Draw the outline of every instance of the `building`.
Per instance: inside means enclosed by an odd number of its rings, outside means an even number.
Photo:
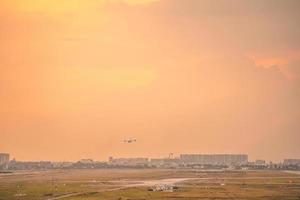
[[[248,155],[242,154],[181,154],[180,157],[182,163],[187,164],[191,164],[210,165],[238,165],[247,164],[248,160]]]
[[[296,165],[300,166],[300,159],[284,159],[284,160],[283,164],[286,165]]]
[[[25,162],[13,160],[9,164],[9,169],[16,170],[43,170],[52,169],[53,167],[52,163],[49,161],[40,161],[32,162],[34,161],[29,162]]]
[[[0,166],[7,165],[9,162],[9,156],[10,158],[9,154],[5,153],[0,153]]]
[[[178,167],[180,163],[180,159],[178,158],[152,158],[150,162],[151,165],[157,167]]]
[[[79,162],[83,164],[93,164],[94,163],[93,159],[81,159]]]
[[[264,160],[256,160],[254,164],[257,165],[266,165],[266,161]]]
[[[52,162],[53,168],[69,168],[75,163],[72,162]]]
[[[124,166],[137,166],[148,165],[149,163],[149,159],[147,158],[114,158],[110,157],[109,160],[109,164],[113,165]]]

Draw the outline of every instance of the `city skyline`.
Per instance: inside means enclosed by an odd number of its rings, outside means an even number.
[[[0,152],[1,156],[5,155],[9,161],[31,162],[41,162],[45,161],[56,162],[77,162],[81,160],[91,160],[99,162],[110,162],[111,159],[127,159],[146,158],[150,160],[157,159],[159,160],[164,159],[183,159],[186,155],[199,156],[224,156],[231,155],[240,156],[244,156],[247,158],[248,162],[263,161],[267,162],[268,163],[282,163],[286,160],[300,160],[300,158],[298,157],[284,157],[283,159],[279,160],[273,160],[266,158],[257,158],[251,157],[251,155],[240,153],[201,153],[197,152],[191,153],[179,153],[177,154],[171,153],[163,155],[149,156],[142,155],[140,154],[137,156],[128,155],[126,156],[122,156],[110,155],[104,159],[99,159],[99,157],[88,157],[90,156],[82,157],[78,158],[80,159],[69,160],[65,159],[61,160],[54,160],[43,158],[45,159],[33,160],[20,160],[9,153],[5,152]]]
[[[14,158],[10,160],[10,155],[5,153],[0,153],[0,173],[13,173],[14,170],[40,170],[63,169],[120,169],[151,169],[190,169],[213,170],[248,170],[300,170],[300,159],[294,158],[285,159],[279,162],[275,162],[262,159],[249,160],[249,156],[246,154],[186,154],[175,155],[171,152],[167,157],[159,158],[140,156],[142,157],[115,157],[111,156],[106,160],[97,160],[90,158],[85,158],[75,161],[52,161],[48,160],[32,161],[21,161]]]

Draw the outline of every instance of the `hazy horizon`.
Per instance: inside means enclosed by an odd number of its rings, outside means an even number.
[[[84,158],[92,158],[96,160],[107,160],[108,156],[123,157],[163,157],[171,153],[223,153],[248,154],[250,160],[259,159],[281,161],[285,158],[300,158],[300,1],[296,0],[116,0],[109,1],[102,0],[5,0],[0,2],[0,152],[6,152],[18,160],[37,160],[74,161]],[[124,143],[123,139],[136,138],[138,142],[131,144]]]
[[[131,156],[134,154],[128,155],[124,155],[123,153],[123,156],[119,155],[113,156],[111,155],[106,158],[99,157],[95,157],[81,156],[77,159],[55,159],[53,160],[45,158],[43,159],[33,159],[35,160],[27,159],[18,159],[12,155],[10,155],[10,161],[27,162],[78,162],[84,160],[92,160],[95,162],[109,162],[109,158],[111,157],[115,159],[119,159],[119,158],[123,159],[127,159],[134,158],[132,159],[139,158],[148,158],[150,162],[152,158],[153,159],[166,159],[170,158],[168,154],[163,155],[145,156],[147,155]],[[283,163],[284,159],[299,159],[294,157],[293,158],[287,157],[286,157],[282,159],[274,160],[272,160],[267,158],[261,159],[263,158],[256,158],[250,155],[248,155],[248,162],[254,162],[258,160],[262,160],[266,161],[266,163],[272,162],[273,163]],[[203,154],[208,155],[217,154],[219,153],[211,153],[187,152],[181,154]],[[237,154],[241,155],[241,154],[245,155],[247,154],[239,153],[223,153],[225,152],[219,154],[224,154],[237,155]],[[180,154],[173,154],[174,156],[170,159],[179,158],[180,158]],[[7,152],[0,152],[2,153],[6,153],[10,154]]]

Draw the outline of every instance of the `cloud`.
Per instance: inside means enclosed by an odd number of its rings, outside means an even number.
[[[300,67],[299,63],[300,61],[300,52],[295,51],[297,52],[282,52],[282,54],[281,55],[267,56],[266,55],[254,56],[252,58],[254,62],[257,67],[269,68],[276,67],[281,71],[285,78],[291,81],[295,81],[299,80],[300,74],[299,75],[299,70],[296,69]]]

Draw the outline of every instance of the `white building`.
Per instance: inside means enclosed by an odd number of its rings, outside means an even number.
[[[248,155],[240,154],[184,154],[180,155],[180,157],[181,161],[185,164],[189,164],[216,165],[234,165],[247,164],[248,160]]]

